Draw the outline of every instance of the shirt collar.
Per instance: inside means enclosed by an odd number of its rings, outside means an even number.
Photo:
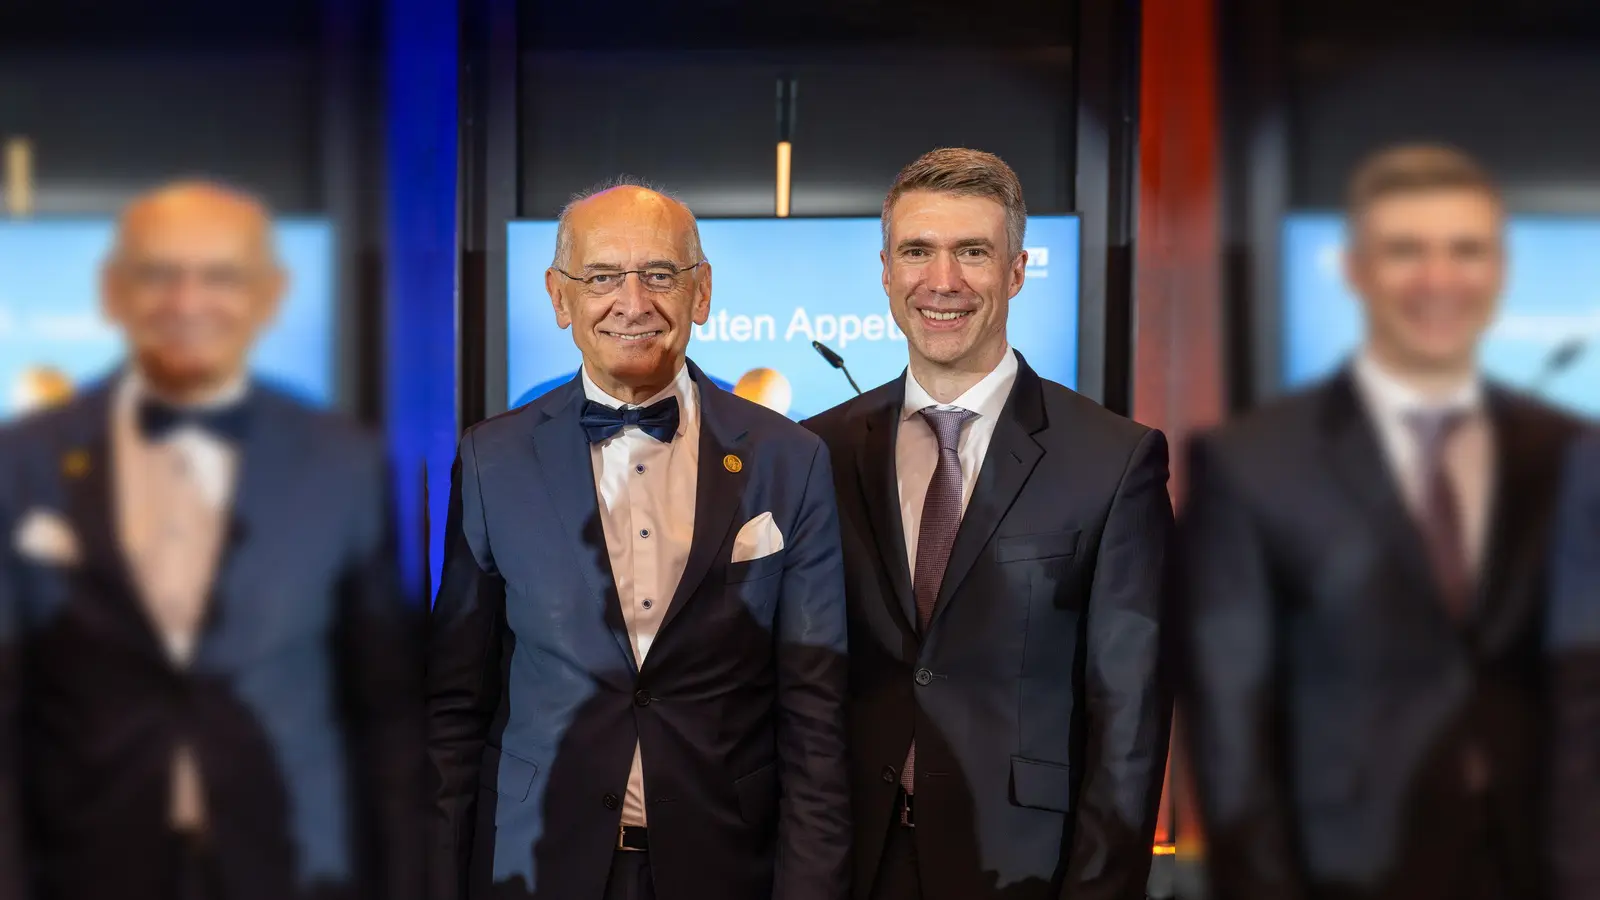
[[[642,403],[636,404],[626,403],[612,396],[598,386],[588,374],[586,365],[579,367],[585,399],[616,409],[648,406],[672,396],[677,396],[679,404],[679,425],[675,435],[682,438],[697,417],[697,393],[696,386],[685,362],[680,368],[674,379],[665,387]]]
[[[939,404],[908,369],[906,378],[902,419],[907,420],[929,406],[964,409],[983,417],[997,417],[1002,410],[1014,384],[1018,371],[1018,364],[1015,352],[1008,346],[1001,360],[991,372],[949,404]]]
[[[249,388],[250,380],[247,372],[241,372],[219,389],[206,398],[192,403],[182,404],[183,408],[200,410],[211,409],[229,406],[243,399]],[[147,378],[136,365],[130,365],[120,385],[120,391],[127,402],[137,402],[147,397],[160,398],[152,388]]]
[[[1443,396],[1436,397],[1425,394],[1384,368],[1372,356],[1369,350],[1363,350],[1355,359],[1352,370],[1358,389],[1368,404],[1377,412],[1388,415],[1401,415],[1412,412],[1454,410],[1473,412],[1481,408],[1483,401],[1483,389],[1482,378],[1477,372]]]

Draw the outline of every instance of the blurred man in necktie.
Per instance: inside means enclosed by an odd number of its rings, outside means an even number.
[[[999,158],[976,150],[942,148],[902,169],[883,204],[883,288],[909,346],[909,367],[902,377],[807,421],[833,453],[844,541],[851,620],[852,701],[850,731],[855,817],[855,897],[859,900],[1143,900],[1171,712],[1158,654],[1160,601],[1171,518],[1165,438],[1037,375],[1007,341],[1007,313],[1025,278],[1025,207],[1016,174]]]
[[[121,370],[66,404],[9,425],[0,436],[0,560],[0,897],[12,900],[367,898],[407,896],[420,887],[421,709],[415,634],[395,576],[382,444],[253,380],[247,361],[251,347],[276,310],[286,280],[274,256],[270,218],[257,200],[217,185],[183,182],[140,197],[124,211],[103,276],[104,310],[126,337],[128,356]]]
[[[1477,346],[1495,314],[1505,272],[1504,212],[1498,189],[1476,163],[1452,149],[1415,145],[1380,152],[1354,173],[1347,212],[1346,276],[1363,304],[1366,342],[1332,378],[1196,440],[1180,533],[1181,699],[1205,818],[1213,896],[1226,900],[1289,898],[1515,898],[1539,896],[1543,879],[1540,775],[1545,727],[1541,661],[1546,543],[1560,461],[1578,425],[1566,415],[1487,380],[1478,368]]]
[[[444,572],[431,620],[427,685],[435,815],[430,886],[432,900],[539,897],[554,900],[841,900],[845,892],[849,836],[843,717],[846,671],[842,566],[828,455],[820,441],[780,415],[718,388],[686,356],[691,329],[709,317],[712,281],[694,218],[685,205],[637,184],[623,184],[579,197],[562,214],[547,286],[558,325],[570,329],[584,361],[577,378],[523,407],[476,425],[463,436],[453,478]]]

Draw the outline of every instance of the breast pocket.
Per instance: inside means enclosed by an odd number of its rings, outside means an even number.
[[[728,597],[739,605],[732,608],[740,610],[762,629],[771,632],[782,580],[780,576],[784,568],[785,552],[781,550],[760,558],[731,564],[727,567],[725,578]]]
[[[1002,563],[1075,557],[1081,530],[1071,530],[999,537],[996,541],[995,549],[996,561]]]
[[[729,564],[725,573],[726,583],[733,584],[757,581],[779,573],[783,569],[786,551],[781,550],[758,558]]]

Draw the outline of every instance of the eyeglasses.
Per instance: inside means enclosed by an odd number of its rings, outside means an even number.
[[[574,275],[556,267],[552,269],[567,278],[582,283],[589,294],[599,296],[611,294],[620,288],[630,274],[637,275],[641,284],[646,290],[657,293],[671,293],[686,282],[685,274],[704,264],[704,260],[682,267],[674,267],[670,265],[653,266],[642,270],[608,271],[593,272],[586,276]]]

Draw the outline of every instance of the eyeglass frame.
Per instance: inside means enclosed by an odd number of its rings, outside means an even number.
[[[670,287],[664,290],[652,290],[643,280],[643,274],[662,273],[662,269],[645,269],[596,272],[587,277],[574,275],[552,264],[551,270],[592,290],[594,286],[592,279],[601,275],[615,275],[620,277],[616,290],[620,290],[625,283],[628,275],[637,275],[642,288],[653,293],[668,293],[679,286],[676,282]],[[702,260],[682,267],[666,266],[674,277],[686,273],[706,264],[707,260]],[[596,294],[602,297],[606,294]]]

